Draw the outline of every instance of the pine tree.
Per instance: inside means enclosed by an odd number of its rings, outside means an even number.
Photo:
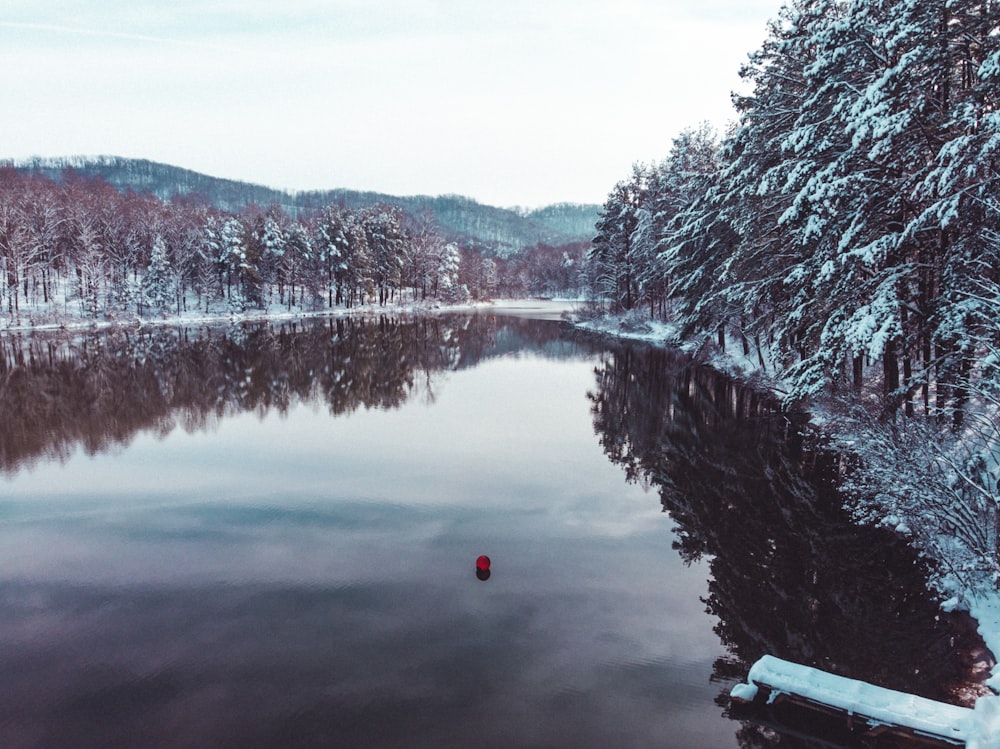
[[[172,271],[167,254],[167,248],[161,236],[157,235],[153,242],[150,263],[142,278],[141,287],[143,303],[151,309],[161,313],[167,311],[173,302],[174,294],[171,281],[172,277]]]
[[[434,285],[435,293],[440,298],[450,302],[462,301],[459,289],[459,274],[461,258],[459,248],[453,243],[449,243],[441,247],[436,273],[436,277]]]
[[[674,305],[673,313],[686,335],[697,330],[720,328],[728,314],[714,306],[710,294],[721,265],[727,257],[735,237],[708,197],[717,177],[719,168],[719,153],[714,132],[705,123],[697,129],[684,130],[674,141],[669,155],[658,172],[651,202],[659,237],[656,256],[649,270],[659,276],[664,289],[670,296]]]
[[[636,164],[630,179],[620,181],[610,193],[601,211],[596,227],[597,235],[592,242],[592,248],[587,258],[594,269],[592,273],[598,297],[609,301],[613,310],[631,310],[638,300],[638,273],[635,240],[635,233],[639,226],[640,212],[643,206],[649,173],[647,167]]]
[[[809,256],[809,248],[790,245],[779,220],[791,204],[784,140],[794,126],[807,97],[805,71],[815,58],[808,45],[809,27],[815,16],[802,12],[805,2],[783,8],[778,19],[770,24],[769,37],[741,71],[741,76],[753,84],[752,94],[734,100],[741,119],[720,150],[723,164],[704,192],[679,219],[681,229],[673,244],[681,250],[679,291],[684,295],[686,328],[716,331],[722,343],[726,328],[736,322],[742,331],[775,343],[778,357],[795,346],[794,335],[787,336],[787,314],[797,290],[788,280],[789,266]]]
[[[261,247],[259,275],[264,288],[271,289],[275,283],[278,288],[279,304],[284,302],[284,289],[286,281],[282,269],[282,259],[285,253],[286,242],[278,210],[271,209],[264,218],[259,243]]]
[[[372,263],[372,279],[379,296],[379,303],[384,305],[400,286],[402,282],[402,271],[406,261],[404,251],[405,238],[400,223],[398,210],[390,206],[380,205],[362,215],[361,220]]]
[[[220,241],[219,248],[220,253],[219,260],[220,265],[225,275],[227,292],[227,305],[230,312],[236,314],[245,312],[248,306],[243,286],[243,279],[244,271],[249,269],[245,239],[245,229],[241,221],[236,216],[231,216],[224,221],[219,234]]]

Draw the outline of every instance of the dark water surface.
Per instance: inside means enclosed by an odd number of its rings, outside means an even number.
[[[924,594],[921,568],[910,552],[883,533],[847,524],[832,488],[833,458],[804,450],[788,421],[760,397],[668,351],[591,339],[551,321],[483,316],[394,319],[0,337],[0,747],[185,746],[805,747],[821,744],[729,718],[724,697],[754,659],[766,652],[940,699],[960,676],[960,636]],[[493,559],[490,579],[478,580],[474,560],[482,553]]]

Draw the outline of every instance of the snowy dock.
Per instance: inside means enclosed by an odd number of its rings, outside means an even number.
[[[936,741],[946,744],[972,747],[997,745],[981,743],[984,737],[977,710],[943,703],[840,676],[766,655],[756,662],[749,671],[747,683],[738,685],[731,690],[731,698],[735,704],[770,704],[785,702],[806,708],[844,717],[852,731],[860,728],[868,735],[892,734]]]

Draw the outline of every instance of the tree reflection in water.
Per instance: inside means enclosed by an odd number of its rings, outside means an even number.
[[[362,409],[392,409],[412,398],[434,399],[448,372],[472,366],[483,359],[526,351],[557,357],[603,354],[592,399],[594,427],[610,460],[624,468],[628,479],[654,485],[677,527],[675,547],[685,561],[708,557],[712,575],[706,606],[718,619],[717,632],[731,655],[714,664],[720,703],[753,660],[766,653],[935,698],[946,698],[947,686],[963,677],[959,654],[967,644],[960,619],[943,617],[925,593],[922,564],[907,547],[885,531],[851,525],[836,491],[837,456],[804,445],[794,424],[766,398],[670,351],[629,344],[611,344],[581,335],[569,341],[557,325],[482,316],[350,319],[225,327],[124,329],[80,334],[42,333],[0,336],[0,469],[10,476],[41,459],[65,459],[79,449],[91,454],[131,442],[139,433],[210,429],[226,416],[249,411],[283,413],[303,402],[339,415]],[[795,746],[798,738],[768,738],[753,724],[737,729],[743,746]]]
[[[837,490],[837,455],[811,445],[800,435],[798,417],[783,414],[771,399],[673,351],[624,345],[612,348],[596,371],[596,390],[590,394],[595,430],[610,461],[622,466],[629,480],[647,482],[658,490],[663,507],[677,524],[675,548],[686,562],[708,556],[712,574],[706,606],[719,619],[716,631],[732,657],[715,663],[714,678],[724,685],[718,701],[724,705],[731,684],[744,678],[750,663],[766,653],[896,689],[944,700],[964,676],[960,653],[973,644],[966,618],[943,615],[924,587],[926,567],[910,548],[887,530],[852,525]],[[743,746],[775,745],[772,738],[764,740],[759,728],[747,725],[739,731]],[[799,739],[786,736],[781,746],[794,746]]]
[[[472,366],[484,358],[521,350],[564,355],[585,345],[560,340],[558,326],[539,326],[526,319],[464,316],[349,318],[275,325],[264,323],[217,327],[185,327],[123,328],[70,335],[60,331],[0,336],[0,409],[5,423],[0,432],[0,471],[12,473],[40,458],[66,460],[78,447],[93,455],[116,445],[127,445],[140,430],[167,433],[179,426],[190,432],[209,428],[225,416],[249,411],[285,413],[294,403],[323,403],[334,416],[364,408],[393,409],[415,396],[433,400],[439,374]]]

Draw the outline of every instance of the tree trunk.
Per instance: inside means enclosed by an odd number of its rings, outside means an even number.
[[[899,360],[896,351],[896,341],[891,341],[887,345],[883,355],[884,385],[884,395],[888,398],[892,396],[899,388],[900,384],[900,379]]]
[[[910,356],[908,354],[903,357],[903,382],[906,387],[904,408],[906,417],[910,417],[914,416],[913,390],[911,386],[912,376],[912,364]]]
[[[852,375],[853,389],[856,395],[861,395],[863,384],[864,360],[861,354],[852,356]]]

